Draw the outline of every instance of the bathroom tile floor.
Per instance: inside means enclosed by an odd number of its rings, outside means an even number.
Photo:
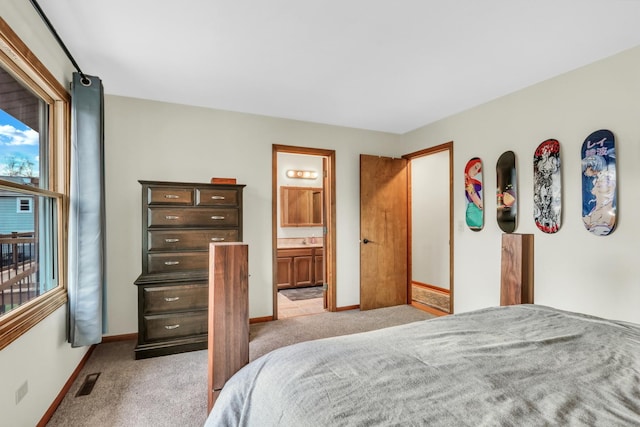
[[[290,300],[280,293],[279,292],[277,298],[278,312],[278,319],[282,319],[287,318],[305,315],[309,315],[322,313],[326,310],[323,307],[323,298],[317,298],[293,301]]]

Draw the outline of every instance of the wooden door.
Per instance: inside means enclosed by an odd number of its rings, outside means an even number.
[[[407,160],[367,155],[360,155],[360,310],[366,310],[403,304],[407,304],[408,271],[407,267],[408,257],[408,191]]]

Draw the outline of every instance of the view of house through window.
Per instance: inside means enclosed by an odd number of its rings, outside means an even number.
[[[56,198],[47,192],[48,160],[47,149],[47,111],[45,103],[23,86],[7,71],[0,67],[0,316],[9,312],[53,289],[57,286],[55,267],[57,263],[56,221]]]
[[[18,213],[32,213],[32,198],[18,198]]]

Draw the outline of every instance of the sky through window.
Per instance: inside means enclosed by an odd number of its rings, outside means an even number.
[[[0,110],[0,175],[15,175],[17,167],[24,166],[28,166],[20,176],[30,176],[37,177],[39,173],[39,134],[34,130],[1,109]]]

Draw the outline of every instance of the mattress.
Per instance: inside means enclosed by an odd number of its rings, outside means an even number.
[[[640,425],[640,326],[537,305],[516,305],[503,307],[495,307],[368,332],[300,343],[272,351],[241,369],[226,383],[207,420],[206,426],[423,426],[500,426],[591,425],[614,426]]]

